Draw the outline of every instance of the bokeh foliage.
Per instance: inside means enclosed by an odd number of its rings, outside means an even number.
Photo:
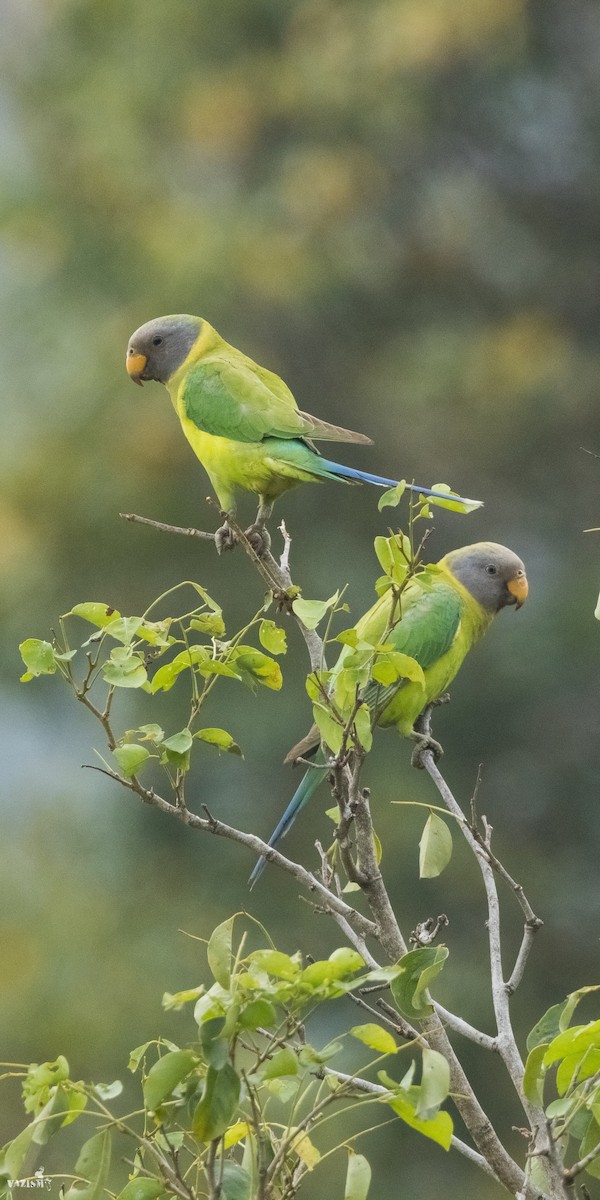
[[[111,1079],[144,1023],[156,1034],[158,995],[193,975],[197,948],[178,928],[206,936],[222,914],[246,903],[247,860],[233,847],[214,852],[81,775],[92,734],[82,715],[75,721],[49,687],[26,699],[19,692],[17,643],[84,596],[98,595],[131,612],[180,579],[193,577],[230,603],[227,620],[240,625],[260,603],[259,589],[238,555],[217,563],[212,551],[121,524],[116,513],[133,509],[180,524],[210,524],[205,481],[158,386],[134,393],[121,366],[128,334],[143,320],[168,311],[199,312],[250,355],[283,374],[307,410],[372,434],[377,446],[352,460],[390,475],[448,479],[464,494],[484,497],[486,509],[466,519],[437,514],[431,552],[436,559],[459,540],[491,537],[514,547],[528,562],[532,600],[521,614],[494,631],[467,665],[436,725],[453,785],[466,795],[484,760],[483,805],[546,921],[522,1001],[524,1031],[549,1004],[592,977],[595,931],[587,893],[595,880],[598,843],[595,626],[596,538],[580,530],[597,522],[598,463],[579,448],[597,451],[599,83],[600,14],[593,0],[337,0],[28,0],[8,0],[2,11],[1,147],[3,436],[1,449],[0,590],[6,634],[2,691],[3,819],[8,838],[0,906],[3,949],[0,1021],[10,1032],[10,1058],[43,1060],[64,1051],[77,1069]],[[449,944],[473,995],[472,1020],[484,1023],[488,1009],[475,950],[484,946],[479,895],[470,870],[416,886],[419,820],[387,804],[400,796],[428,798],[399,741],[382,735],[370,770],[380,829],[398,856],[395,895],[411,924],[444,907],[450,914]],[[293,777],[276,766],[309,718],[306,697],[290,671],[282,697],[263,694],[246,710],[229,701],[220,719],[247,751],[197,778],[200,799],[264,834],[292,788]],[[292,533],[294,574],[312,596],[327,596],[346,581],[354,614],[369,606],[378,569],[370,542],[387,528],[370,493],[332,486],[292,493],[281,506]],[[401,1154],[407,1195],[417,1188],[419,1147],[395,1133],[381,1148],[379,1192],[394,1187]],[[253,906],[287,937],[295,900],[273,871]],[[431,1162],[430,1173],[450,1197],[464,1194],[463,1167]],[[320,817],[316,800],[313,820],[294,836],[308,851]],[[315,925],[308,950],[330,953],[326,932]],[[500,1123],[504,1094],[489,1080]]]

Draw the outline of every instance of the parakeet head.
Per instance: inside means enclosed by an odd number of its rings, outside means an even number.
[[[141,326],[130,338],[126,360],[126,368],[133,381],[141,385],[143,381],[155,380],[164,384],[184,362],[200,333],[203,323],[202,318],[184,314],[178,314],[156,318]]]
[[[440,565],[449,569],[452,574],[471,594],[478,603],[488,611],[495,613],[505,606],[512,605],[520,608],[528,596],[528,583],[523,562],[515,553],[502,545],[492,542],[481,542],[452,551],[442,559]]]

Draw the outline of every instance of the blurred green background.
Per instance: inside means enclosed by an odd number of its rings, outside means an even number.
[[[104,1081],[122,1075],[128,1049],[154,1035],[192,1036],[191,1017],[160,1013],[161,992],[197,983],[205,969],[204,947],[179,931],[205,937],[221,917],[250,904],[283,949],[327,954],[340,939],[298,903],[295,888],[273,870],[249,900],[245,882],[252,861],[241,849],[188,834],[80,768],[101,739],[55,679],[19,686],[18,641],[47,634],[57,615],[79,600],[98,599],[134,612],[182,578],[196,578],[221,600],[231,628],[261,604],[261,585],[240,552],[218,561],[211,548],[124,524],[117,513],[132,510],[179,524],[213,524],[206,479],[183,438],[163,389],[133,390],[122,368],[128,335],[144,320],[173,310],[204,314],[226,338],[287,379],[302,408],[374,436],[374,449],[339,448],[344,460],[391,476],[445,481],[487,505],[470,518],[436,512],[431,556],[482,537],[506,542],[526,559],[531,601],[517,617],[506,613],[466,665],[436,723],[449,780],[464,801],[483,762],[481,806],[496,828],[496,846],[546,922],[513,1009],[520,1037],[548,1005],[597,976],[598,852],[597,625],[592,617],[600,578],[596,536],[581,531],[600,522],[597,401],[599,367],[600,9],[592,0],[79,0],[4,0],[0,97],[2,391],[0,566],[4,666],[1,693],[3,871],[0,884],[2,1058],[20,1062],[66,1054],[75,1072]],[[391,808],[391,799],[435,799],[398,738],[380,735],[367,769],[388,880],[406,932],[427,915],[448,912],[451,955],[439,998],[488,1029],[491,1017],[480,879],[461,847],[441,881],[417,882],[418,810]],[[308,723],[302,648],[292,626],[282,695],[222,689],[209,721],[229,727],[245,750],[245,762],[203,756],[194,795],[219,814],[266,835],[295,783],[280,760]],[[278,505],[293,535],[292,570],[308,596],[324,597],[346,582],[355,616],[372,602],[377,567],[371,540],[388,525],[374,491],[330,486],[293,492]],[[499,1196],[501,1190],[397,1123],[363,1144],[375,1164],[373,1195]],[[518,1111],[500,1070],[466,1047],[465,1061],[501,1131],[519,1155]],[[313,838],[329,833],[322,798],[287,848],[314,861]],[[341,1194],[342,1159],[307,1185],[306,1198]],[[18,1097],[7,1092],[0,1106],[0,1143],[19,1129]],[[520,919],[507,896],[507,957],[518,943]],[[47,1172],[68,1166],[58,1145],[44,1159]]]

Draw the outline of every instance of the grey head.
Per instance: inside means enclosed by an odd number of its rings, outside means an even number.
[[[204,322],[200,317],[184,314],[178,314],[156,318],[146,323],[136,330],[129,340],[126,362],[126,368],[133,381],[141,385],[143,381],[154,380],[166,384],[175,371],[182,365],[200,334]]]
[[[485,610],[494,614],[509,604],[520,608],[528,596],[528,584],[524,564],[515,553],[503,545],[492,542],[481,542],[452,551],[443,558],[440,565],[446,566],[456,578]]]

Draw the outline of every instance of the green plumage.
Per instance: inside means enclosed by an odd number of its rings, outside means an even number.
[[[355,625],[357,645],[384,646],[407,657],[404,666],[406,673],[387,685],[372,679],[363,691],[362,700],[370,709],[372,725],[397,728],[402,735],[424,741],[414,725],[423,710],[444,693],[458,672],[467,653],[484,633],[499,610],[506,605],[522,605],[527,595],[527,583],[523,563],[511,551],[494,543],[483,542],[454,551],[424,573],[415,575],[399,594],[392,588],[388,589]],[[315,767],[309,767],[268,843],[273,846],[285,835],[320,783],[324,773]],[[335,704],[343,679],[342,672],[351,667],[354,645],[344,645],[326,686]],[[316,725],[287,755],[287,762],[312,754],[320,746],[321,736]],[[266,863],[261,859],[250,876],[255,883]]]

